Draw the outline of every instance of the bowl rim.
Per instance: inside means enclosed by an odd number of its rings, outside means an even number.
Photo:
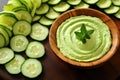
[[[62,60],[70,64],[81,67],[91,67],[99,65],[109,60],[116,52],[119,46],[119,38],[120,40],[119,35],[119,31],[117,25],[115,23],[109,16],[102,12],[98,10],[90,8],[82,8],[78,9],[72,9],[65,12],[60,15],[53,23],[50,29],[49,38],[49,42],[50,46],[53,51],[57,56],[58,57]],[[69,18],[73,16],[76,16],[81,15],[81,14],[91,16],[91,15],[93,16],[93,13],[98,13],[94,15],[94,17],[97,17],[101,19],[105,24],[110,25],[107,23],[111,22],[112,26],[108,26],[111,32],[112,40],[112,44],[110,50],[106,53],[108,54],[106,54],[101,58],[97,60],[88,62],[80,62],[73,60],[70,59],[66,57],[61,53],[57,47],[56,40],[56,31],[59,26],[62,22],[61,21],[61,18],[63,18],[63,20],[62,21],[64,21]],[[79,14],[78,12],[80,12],[81,10],[81,13]],[[57,23],[57,27],[56,25]]]

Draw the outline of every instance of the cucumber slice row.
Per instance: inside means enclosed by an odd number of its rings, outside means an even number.
[[[34,78],[38,76],[42,71],[42,64],[36,59],[30,59],[24,60],[26,59],[22,56],[18,54],[15,54],[14,56],[14,52],[20,53],[21,52],[26,51],[24,50],[29,49],[25,52],[32,52],[27,55],[27,56],[33,58],[38,58],[42,57],[45,53],[45,49],[42,43],[36,41],[34,42],[29,43],[29,42],[26,36],[28,36],[31,32],[31,22],[33,25],[33,21],[39,21],[41,16],[37,15],[36,17],[35,13],[36,15],[36,9],[39,9],[41,6],[41,0],[9,0],[7,4],[3,7],[3,12],[0,12],[0,47],[0,64],[5,64],[5,69],[9,72],[7,73],[14,74],[19,74],[21,71],[26,77],[33,78]],[[42,33],[40,37],[41,37],[41,40],[44,40],[48,35],[49,29],[45,27],[43,31],[41,31]],[[36,70],[35,74],[31,72],[30,75],[28,72],[26,75],[26,72],[32,70],[33,68],[34,72]],[[32,53],[37,49],[38,53],[35,53],[39,55],[34,55],[34,53]],[[31,46],[32,48],[34,47],[33,52],[30,51],[28,50],[31,50]],[[9,43],[10,44],[10,48],[5,48],[8,47]],[[44,14],[49,11],[49,9],[48,7],[48,11],[42,14]],[[28,65],[31,65],[31,61],[32,63],[32,67]],[[34,63],[35,65],[35,66],[33,65]],[[48,32],[44,32],[45,31],[46,31]],[[36,67],[37,64],[37,69]],[[13,35],[12,33],[13,31]],[[45,35],[43,34],[45,33]],[[27,45],[29,44],[29,46]],[[35,43],[35,47],[34,45]],[[38,48],[36,48],[37,46]],[[28,49],[27,47],[28,46]]]
[[[40,7],[41,1],[42,0],[9,0],[7,4],[3,7],[3,10],[6,12],[1,12],[0,15],[1,20],[0,21],[0,56],[1,54],[0,58],[1,62],[0,64],[5,64],[5,67],[7,71],[11,74],[19,74],[21,72],[22,68],[23,61],[24,62],[26,62],[26,60],[20,55],[15,54],[15,56],[12,54],[10,53],[14,53],[13,51],[17,52],[21,52],[25,51],[29,42],[26,36],[28,36],[31,31],[31,24],[33,21],[33,17],[31,16],[34,16],[36,9]],[[42,52],[39,52],[42,54],[39,54],[39,58],[43,56],[45,54],[45,50],[43,45],[41,43],[41,47],[39,41],[37,44],[39,43],[39,47],[40,47],[38,50],[41,48]],[[9,44],[9,40],[10,42],[10,48],[12,49],[8,50],[7,51],[6,47],[3,53],[3,47],[8,45]],[[34,22],[35,21],[40,19],[40,16],[38,16],[34,18]],[[8,38],[11,37],[12,37],[11,40]],[[32,77],[38,77],[36,76],[32,75],[34,76]],[[12,32],[14,33],[12,36]],[[48,30],[47,33],[48,35]],[[32,57],[34,56],[33,54]],[[35,62],[34,60],[33,63]],[[37,71],[39,71],[38,69]],[[23,70],[22,72],[24,72]],[[37,75],[39,75],[38,73]],[[38,63],[37,64],[38,66]]]
[[[113,14],[116,18],[120,19],[120,0],[99,0],[96,4],[99,8],[103,9],[103,11],[107,14]]]
[[[81,5],[82,5],[82,8],[86,8],[87,5],[91,5],[91,4],[94,4],[97,5],[100,9],[102,9],[106,14],[113,14],[116,18],[120,19],[120,0],[93,0],[93,1],[90,1],[90,0],[83,0],[86,3],[88,4],[84,7],[85,4],[84,5],[82,3],[84,3],[81,1],[81,3],[79,5],[74,6],[74,8],[81,8]],[[80,5],[81,4],[81,5]]]
[[[8,12],[10,8],[11,7],[12,10],[15,11],[18,9],[19,11],[19,9],[27,11],[26,10],[29,12],[31,12],[32,17],[36,16],[36,14],[42,16],[40,15],[44,15],[48,18],[51,19],[51,17],[47,17],[46,14],[48,14],[48,13],[50,9],[49,7],[53,7],[53,8],[57,13],[58,11],[60,15],[61,12],[63,12],[67,10],[71,7],[76,8],[87,8],[92,4],[94,4],[98,6],[99,8],[104,9],[111,7],[111,5],[120,6],[120,3],[119,2],[120,0],[92,0],[93,1],[87,0],[68,0],[64,1],[60,0],[36,0],[34,4],[33,0],[28,0],[30,1],[24,0],[20,0],[20,1],[18,0],[18,2],[16,1],[15,3],[14,0],[13,1],[9,1],[9,2],[8,7],[6,5],[5,8],[6,9],[2,8],[5,10],[8,10]],[[108,10],[104,10],[107,14],[113,14],[116,13],[117,13],[117,9],[115,8],[114,10],[113,9],[111,11],[112,11],[113,10],[113,11],[114,12],[110,12],[110,13],[109,12]],[[48,6],[44,8],[42,5],[45,4]],[[17,5],[15,5],[16,2]],[[14,3],[14,6],[13,4]],[[9,5],[12,5],[10,6]],[[116,12],[115,10],[116,9]],[[107,12],[108,11],[108,13]]]

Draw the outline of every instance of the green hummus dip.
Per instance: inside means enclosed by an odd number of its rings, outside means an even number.
[[[106,24],[102,22],[102,20],[96,17],[94,17],[82,15],[83,16],[80,16],[72,17],[63,22],[59,27],[58,27],[56,36],[57,40],[57,46],[60,50],[62,54],[70,59],[77,61],[78,61],[86,62],[96,60],[100,58],[106,54],[106,52],[110,49],[112,40],[111,39],[110,31]],[[84,44],[79,40],[76,38],[75,32],[78,31],[80,31],[80,28],[82,24],[85,24],[86,25],[86,29],[89,30],[94,30],[94,32],[91,36],[90,34],[90,39],[87,39],[87,42]]]

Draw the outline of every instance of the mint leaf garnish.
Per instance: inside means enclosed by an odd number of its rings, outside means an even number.
[[[86,39],[90,39],[90,35],[95,31],[93,30],[87,30],[85,24],[82,24],[80,30],[80,32],[77,32],[76,30],[75,34],[77,39],[81,41],[82,41],[83,45],[84,44],[86,43]]]

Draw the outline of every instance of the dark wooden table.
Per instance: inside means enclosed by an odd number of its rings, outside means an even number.
[[[64,62],[57,57],[53,52],[50,47],[48,38],[42,43],[45,45],[46,49],[46,53],[43,58],[40,59],[40,61],[42,61],[43,66],[43,70],[42,74],[38,77],[34,79],[30,79],[31,80],[120,80],[119,75],[120,77],[120,47],[118,50],[116,54],[107,62],[101,66],[96,68],[90,69],[86,69],[80,68],[73,66],[70,65]],[[23,76],[22,75],[22,74],[15,75],[11,75],[5,70],[3,65],[0,65],[0,80],[30,80],[27,78]],[[111,16],[110,16],[115,22],[119,28],[120,30],[120,20],[117,19]],[[0,10],[1,10],[3,5],[8,1],[6,0],[0,0]]]

